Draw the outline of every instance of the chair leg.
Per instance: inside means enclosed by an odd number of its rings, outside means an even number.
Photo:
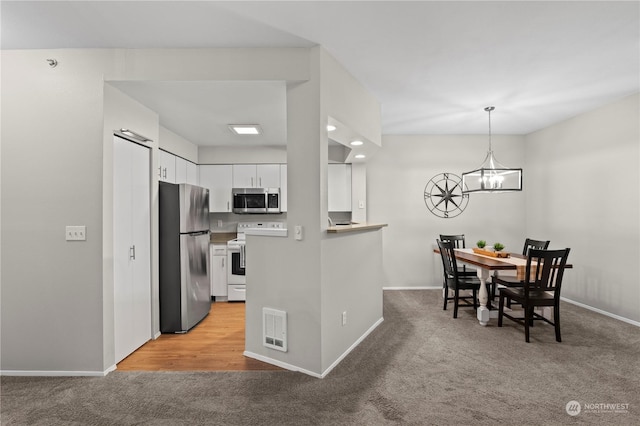
[[[449,301],[448,294],[448,288],[446,287],[444,287],[443,292],[443,298],[444,302],[443,306],[443,310],[445,310],[447,309],[448,299]]]
[[[458,307],[459,299],[459,291],[456,287],[454,294],[454,311],[453,318],[457,318]]]
[[[557,304],[555,307],[554,305],[554,325],[555,329],[556,339],[557,342],[561,342],[560,322],[559,307]]]
[[[532,317],[531,312],[532,308],[531,310],[528,306],[524,306],[525,320],[524,318],[525,335],[525,339],[528,344],[530,341],[530,333],[529,329],[530,325],[530,318]]]
[[[504,308],[504,301],[505,295],[501,292],[500,291],[499,302],[499,306],[498,323],[498,327],[502,327]]]

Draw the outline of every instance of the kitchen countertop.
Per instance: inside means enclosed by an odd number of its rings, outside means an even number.
[[[229,241],[237,238],[237,234],[234,232],[227,232],[223,233],[211,233],[210,236],[210,243],[215,244],[225,244]]]
[[[380,224],[358,223],[348,225],[339,225],[331,226],[327,228],[327,233],[338,233],[353,232],[380,229],[389,225],[385,224]]]

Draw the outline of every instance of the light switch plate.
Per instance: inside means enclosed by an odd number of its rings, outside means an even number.
[[[86,226],[66,226],[65,235],[66,237],[66,241],[86,241]]]

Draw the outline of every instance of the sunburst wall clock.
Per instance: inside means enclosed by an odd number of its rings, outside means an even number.
[[[467,206],[469,201],[469,194],[463,194],[462,179],[458,176],[452,173],[445,172],[436,175],[429,180],[424,189],[424,197],[425,203],[430,212],[435,215],[442,218],[452,218],[461,214]]]

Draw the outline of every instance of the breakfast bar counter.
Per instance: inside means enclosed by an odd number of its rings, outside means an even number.
[[[358,223],[355,223],[347,225],[339,225],[331,226],[327,228],[327,233],[339,233],[354,232],[372,230],[377,230],[382,228],[388,226],[387,224],[380,224]]]

